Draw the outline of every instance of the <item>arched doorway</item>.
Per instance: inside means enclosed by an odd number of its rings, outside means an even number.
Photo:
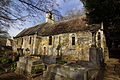
[[[48,54],[47,53],[46,47],[44,47],[44,55]]]

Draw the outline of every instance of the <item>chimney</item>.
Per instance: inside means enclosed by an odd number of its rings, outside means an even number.
[[[53,11],[50,11],[46,12],[46,22],[50,23],[54,23],[54,16],[52,12]]]

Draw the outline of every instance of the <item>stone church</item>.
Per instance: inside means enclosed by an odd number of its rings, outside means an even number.
[[[19,34],[14,37],[14,44],[13,48],[14,52],[17,52],[21,54],[30,55],[40,55],[57,56],[61,56],[63,60],[69,61],[78,60],[84,60],[88,61],[89,59],[89,48],[92,46],[101,47],[103,52],[103,55],[104,59],[108,59],[108,49],[106,43],[105,37],[103,31],[103,24],[87,25],[84,19],[80,17],[71,19],[70,20],[58,21],[55,22],[54,20],[54,16],[51,12],[47,12],[46,15],[46,22],[40,24],[23,30]]]

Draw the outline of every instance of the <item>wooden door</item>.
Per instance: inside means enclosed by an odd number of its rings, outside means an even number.
[[[46,55],[46,47],[44,47],[44,55]]]

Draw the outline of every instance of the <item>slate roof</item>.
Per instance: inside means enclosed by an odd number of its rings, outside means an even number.
[[[99,28],[101,27],[95,26],[87,26],[85,21],[81,18],[74,18],[76,19],[72,19],[63,21],[56,22],[52,24],[50,23],[44,23],[37,25],[36,26],[25,29],[22,31],[16,36],[14,37],[16,38],[25,36],[30,35],[36,34],[37,32],[37,35],[42,36],[57,35],[58,34],[69,33],[81,31],[86,30],[94,30]]]

